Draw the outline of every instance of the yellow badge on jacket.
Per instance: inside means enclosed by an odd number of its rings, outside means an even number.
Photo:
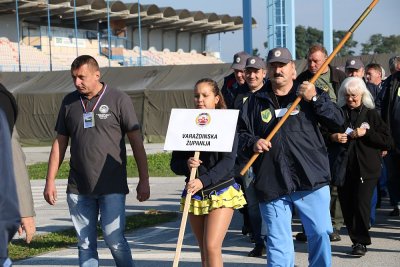
[[[272,118],[272,114],[270,110],[271,109],[267,109],[262,111],[261,112],[261,118],[263,122],[268,123]]]
[[[400,86],[398,89],[397,95],[400,97]]]

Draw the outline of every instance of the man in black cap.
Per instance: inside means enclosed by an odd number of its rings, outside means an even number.
[[[224,78],[224,83],[221,89],[222,94],[228,109],[237,109],[234,106],[234,102],[237,95],[240,87],[245,84],[245,75],[244,71],[246,63],[246,61],[250,56],[247,52],[242,51],[237,53],[233,57],[233,62],[230,68],[234,71],[232,73]],[[243,219],[242,234],[245,235],[249,234],[252,235],[252,232],[250,220],[248,212],[247,205],[239,210],[243,215]],[[243,186],[242,180],[237,171],[235,177],[237,182]]]
[[[251,235],[255,245],[254,249],[248,253],[248,257],[257,257],[262,256],[265,252],[264,236],[265,236],[262,225],[262,221],[259,208],[259,203],[254,186],[254,175],[251,168],[244,176],[240,176],[240,171],[245,165],[248,162],[249,158],[238,150],[235,167],[235,175],[241,179],[247,203],[247,210],[252,231]],[[266,70],[266,65],[264,60],[256,56],[251,56],[246,61],[244,73],[246,83],[237,89],[237,94],[234,100],[233,107],[236,109],[240,109],[249,96],[262,89],[265,84]]]
[[[296,208],[306,231],[308,241],[309,265],[313,267],[331,266],[331,249],[329,235],[332,231],[329,209],[330,199],[329,187],[330,175],[328,156],[326,150],[325,144],[320,131],[319,124],[338,127],[344,123],[343,113],[331,100],[327,93],[306,81],[299,85],[294,82],[296,75],[295,65],[288,49],[284,48],[276,48],[269,51],[267,59],[267,70],[268,80],[263,88],[250,96],[244,103],[239,116],[238,126],[239,140],[239,150],[247,152],[249,156],[256,152],[261,154],[253,165],[255,176],[254,186],[258,194],[260,211],[267,228],[267,258],[268,266],[294,266],[294,250],[291,223],[293,209]],[[267,136],[293,103],[298,95],[303,98],[269,143],[263,138]]]
[[[233,58],[233,62],[231,68],[234,72],[224,78],[224,83],[222,87],[221,92],[224,98],[226,104],[229,109],[233,108],[233,102],[235,97],[237,93],[237,89],[245,83],[244,71],[246,63],[246,60],[251,56],[243,51],[242,51],[235,54]]]
[[[345,72],[348,77],[358,77],[363,79],[374,100],[376,100],[379,92],[380,90],[378,86],[365,80],[365,68],[363,62],[358,58],[351,58],[346,61],[345,68]]]

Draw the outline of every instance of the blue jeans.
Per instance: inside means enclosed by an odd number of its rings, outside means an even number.
[[[0,258],[0,267],[11,267],[12,265],[12,263],[10,259],[8,258]]]
[[[95,267],[99,266],[97,248],[97,227],[98,217],[100,213],[100,221],[105,243],[110,250],[117,266],[129,267],[133,266],[132,255],[129,245],[124,235],[125,225],[125,194],[88,195],[67,194],[67,200],[72,221],[74,225],[78,238],[79,260],[79,265],[83,267]]]
[[[332,224],[329,210],[330,202],[330,193],[329,186],[325,186],[315,191],[297,191],[269,202],[260,202],[260,209],[262,217],[266,224],[267,230],[267,266],[282,266],[287,267],[294,266],[294,255],[295,257],[291,225],[293,208],[296,207],[305,230],[308,242],[309,262],[309,266],[316,267],[331,266],[331,248],[329,234],[332,233]]]

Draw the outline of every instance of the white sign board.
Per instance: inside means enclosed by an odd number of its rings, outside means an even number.
[[[237,110],[219,109],[172,109],[165,142],[164,146],[164,150],[184,151],[203,151],[226,152],[231,152],[234,138],[235,137],[237,120],[239,111]]]

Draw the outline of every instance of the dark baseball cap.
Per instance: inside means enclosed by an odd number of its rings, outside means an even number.
[[[278,62],[286,64],[293,60],[290,52],[287,48],[281,47],[277,47],[279,48],[275,48],[269,51],[267,58],[267,63],[271,63]]]
[[[359,69],[364,68],[364,64],[363,63],[360,59],[356,58],[351,58],[347,60],[345,65],[345,69],[354,69],[358,70]]]
[[[245,68],[247,69],[248,68],[262,69],[266,69],[266,66],[265,61],[261,58],[257,56],[252,56],[247,59]]]
[[[231,69],[241,70],[245,69],[246,61],[250,56],[249,54],[243,51],[236,53],[233,58],[233,62],[231,66]]]

